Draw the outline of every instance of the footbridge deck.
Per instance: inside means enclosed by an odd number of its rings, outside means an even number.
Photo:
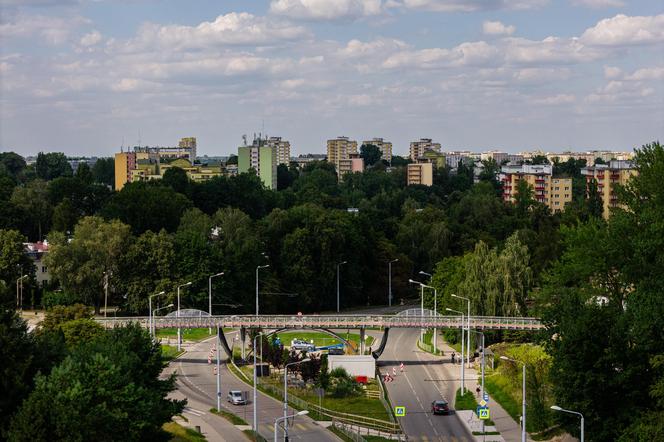
[[[386,328],[434,328],[449,329],[460,328],[462,324],[461,316],[423,315],[419,316],[411,315],[349,315],[283,315],[203,316],[157,317],[153,318],[153,327],[158,328],[206,328],[210,327],[241,328],[285,329],[311,329]],[[508,317],[470,316],[470,328],[484,330],[537,330],[545,328],[539,318],[523,317]],[[149,322],[149,317],[119,317],[97,319],[102,325],[109,327],[131,323],[138,323],[147,329]]]

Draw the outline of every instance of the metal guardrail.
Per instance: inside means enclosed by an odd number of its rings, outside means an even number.
[[[283,329],[310,329],[321,328],[328,329],[373,328],[389,327],[400,328],[444,328],[451,329],[462,327],[461,316],[421,315],[274,315],[244,315],[242,316],[209,316],[205,317],[195,316],[166,317],[162,316],[153,318],[154,328],[205,328],[209,327]],[[545,328],[539,318],[520,317],[470,316],[470,328],[484,330],[537,330]],[[107,327],[132,323],[137,323],[147,328],[149,321],[149,317],[118,317],[116,318],[99,318],[95,320]]]
[[[377,430],[367,428],[333,419],[332,421],[332,425],[343,433],[352,440],[358,442],[367,441],[362,435],[371,436],[376,436],[387,439],[399,441],[407,441],[407,436],[402,433],[388,433]]]

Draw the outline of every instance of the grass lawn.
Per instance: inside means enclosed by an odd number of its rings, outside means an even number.
[[[334,337],[325,333],[317,332],[299,332],[295,331],[293,332],[282,332],[277,334],[279,338],[285,346],[290,346],[291,341],[294,339],[300,339],[309,342],[314,341],[314,345],[318,346],[335,345],[342,342]],[[353,333],[349,334],[339,333],[339,335],[358,346],[360,338],[359,334]],[[367,347],[373,345],[374,337],[366,335],[366,342]]]
[[[211,408],[210,411],[211,412],[218,415],[223,417],[229,421],[234,425],[248,425],[248,423],[243,419],[239,417],[234,414],[224,410],[218,410],[215,408]]]
[[[203,442],[207,439],[202,435],[191,429],[182,426],[175,422],[169,422],[163,425],[163,429],[172,436],[169,442]]]
[[[521,403],[514,399],[508,392],[512,388],[508,380],[504,377],[498,374],[485,377],[485,388],[494,400],[500,404],[505,410],[518,424],[522,410]],[[526,419],[526,426],[529,427],[529,421]],[[528,432],[532,430],[527,427]]]
[[[327,429],[336,435],[342,440],[345,442],[352,442],[354,441],[343,432],[337,428],[333,426],[331,426]]]
[[[176,346],[172,346],[163,344],[161,345],[162,359],[162,360],[166,362],[173,360],[176,357],[180,355],[184,351],[178,351]]]
[[[254,440],[258,442],[267,442],[265,438],[263,438],[260,434],[256,433],[252,430],[245,430],[242,432],[248,436],[250,440]]]
[[[476,411],[478,404],[474,395],[472,391],[468,390],[466,392],[462,397],[461,392],[459,388],[456,393],[455,410],[469,410]],[[494,425],[493,420],[489,419],[484,422],[488,425]]]
[[[216,334],[216,330],[213,329],[213,333],[211,334],[208,333],[208,327],[203,329],[182,329],[182,336],[183,340],[195,341],[199,341],[207,338]],[[158,329],[156,332],[156,338],[177,338],[177,328],[165,328],[163,329]]]

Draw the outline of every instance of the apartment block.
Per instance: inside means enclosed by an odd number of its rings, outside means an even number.
[[[433,164],[430,162],[423,162],[421,163],[413,163],[407,165],[407,185],[419,185],[432,186],[433,182]]]
[[[279,137],[271,137],[266,140],[266,145],[273,148],[276,154],[277,165],[282,164],[289,165],[290,161],[290,142]]]
[[[453,169],[457,169],[460,162],[467,166],[475,162],[470,151],[450,151],[448,152],[444,152],[446,165]]]
[[[581,172],[586,178],[587,186],[594,179],[597,184],[597,189],[603,204],[603,216],[606,220],[610,215],[610,208],[619,206],[615,188],[615,184],[626,185],[632,176],[638,173],[631,161],[621,160],[609,161],[609,164],[597,164],[582,169]]]
[[[259,138],[254,139],[253,144],[249,146],[246,145],[238,147],[238,173],[244,173],[253,168],[265,186],[270,189],[277,189],[277,157],[275,148],[266,144],[266,140]]]
[[[547,205],[552,212],[558,212],[564,210],[566,204],[572,201],[572,178],[552,178],[552,165],[508,165],[502,167],[500,177],[503,189],[503,200],[507,202],[515,202],[518,191],[518,185],[520,181],[525,181],[534,191],[534,196],[537,201]]]
[[[410,145],[410,157],[413,162],[417,162],[420,157],[428,150],[432,150],[436,152],[440,152],[441,148],[441,144],[433,142],[432,139],[426,138],[421,138],[420,140],[411,142]]]
[[[386,161],[391,164],[392,158],[392,142],[386,141],[382,138],[374,138],[370,140],[363,141],[363,144],[370,144],[374,145],[379,148],[382,154],[381,159]]]
[[[341,136],[336,138],[327,140],[327,161],[336,165],[340,159],[350,159],[350,155],[358,153],[357,141],[351,140],[345,136]]]
[[[357,154],[351,154],[349,159],[343,159],[339,160],[337,164],[338,178],[340,182],[343,181],[344,175],[349,174],[347,173],[362,172],[364,169],[364,160]]]

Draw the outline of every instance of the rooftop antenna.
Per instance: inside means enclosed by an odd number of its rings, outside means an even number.
[[[244,145],[245,147],[247,144],[247,135],[245,134],[243,134],[242,137]]]

